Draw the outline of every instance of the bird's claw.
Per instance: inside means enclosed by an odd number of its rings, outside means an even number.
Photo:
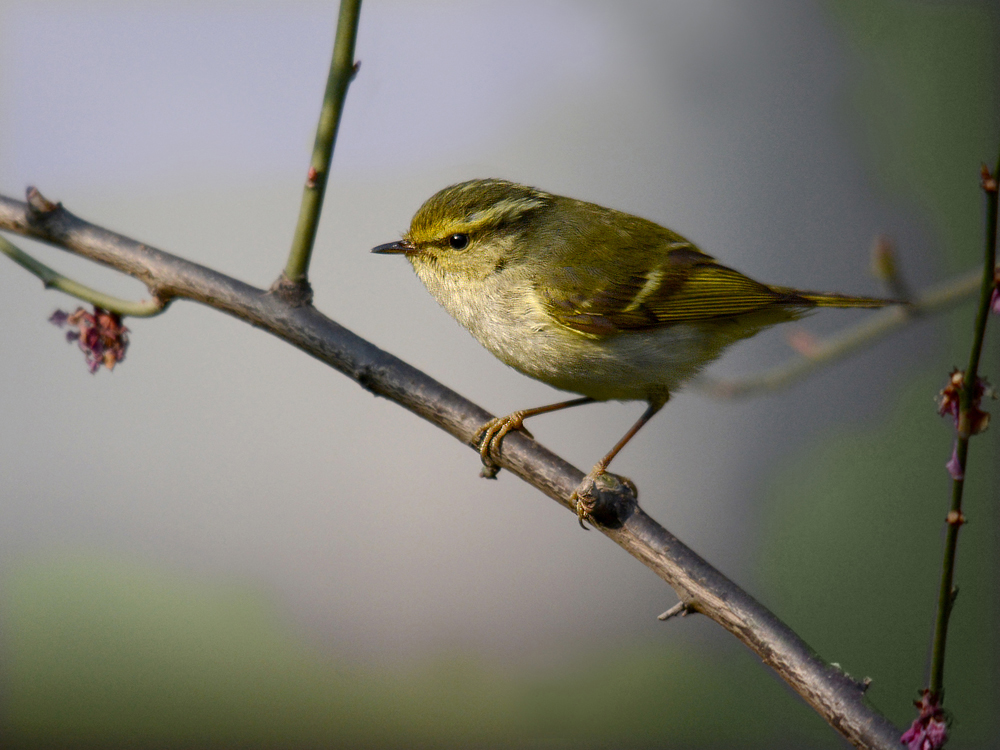
[[[508,433],[515,430],[519,430],[525,433],[529,438],[533,437],[529,431],[523,427],[524,412],[515,412],[509,415],[492,419],[481,426],[477,432],[475,443],[478,447],[483,465],[481,476],[488,478],[495,478],[500,469],[499,460],[501,444]]]
[[[570,503],[574,505],[580,526],[585,530],[589,530],[585,522],[595,525],[592,514],[599,501],[599,497],[594,494],[596,479],[604,473],[604,469],[598,470],[596,466],[581,482],[570,497]]]
[[[600,464],[587,474],[570,496],[570,503],[575,508],[579,523],[584,530],[589,530],[585,522],[595,527],[599,524],[595,517],[595,512],[601,524],[607,526],[616,524],[615,517],[621,513],[621,502],[634,503],[639,491],[632,481],[625,477],[608,473]]]

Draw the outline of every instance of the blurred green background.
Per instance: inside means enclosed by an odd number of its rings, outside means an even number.
[[[121,368],[89,377],[79,356],[45,320],[55,306],[74,307],[10,263],[0,265],[4,393],[0,394],[0,738],[4,747],[837,747],[845,744],[748,652],[704,618],[656,622],[675,597],[651,573],[509,476],[482,483],[473,452],[266,336],[205,309],[179,303],[158,320],[131,322],[133,346]],[[975,266],[981,256],[983,214],[977,168],[1000,150],[1000,29],[994,3],[867,0],[622,3],[366,2],[356,52],[363,66],[349,94],[312,275],[320,310],[498,413],[551,400],[551,390],[502,368],[436,307],[404,264],[368,255],[368,247],[397,238],[417,205],[445,183],[494,175],[622,208],[670,225],[716,256],[761,280],[806,287],[879,294],[865,267],[874,235],[893,237],[908,281],[917,289]],[[936,415],[934,397],[952,367],[967,362],[973,310],[966,304],[776,395],[731,404],[684,393],[621,455],[617,468],[640,484],[644,507],[855,677],[872,677],[871,702],[904,727],[926,674],[947,497],[952,429]],[[179,3],[0,2],[0,192],[18,197],[29,183],[86,218],[264,287],[278,274],[290,238],[335,25],[334,2]],[[956,747],[1000,747],[997,431],[973,441],[945,685]],[[638,405],[607,404],[538,422],[534,435],[582,467],[591,464],[637,415]],[[752,374],[791,355],[780,331],[741,345],[713,370],[726,377]],[[98,287],[141,298],[142,287],[48,249],[15,239],[46,262]],[[803,325],[821,335],[863,319],[863,313],[822,313]],[[995,317],[982,371],[1000,381]]]

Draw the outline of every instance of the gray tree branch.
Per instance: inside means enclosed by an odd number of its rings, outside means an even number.
[[[166,303],[175,298],[192,300],[224,312],[267,331],[343,373],[374,394],[388,398],[472,447],[478,428],[492,415],[408,364],[350,332],[309,305],[294,308],[276,296],[205,267],[135,241],[82,220],[30,189],[27,204],[0,195],[0,229],[41,240],[135,277],[147,285],[153,297]],[[688,611],[699,612],[721,625],[756,653],[837,731],[860,748],[898,748],[901,731],[864,701],[864,686],[818,656],[800,637],[763,606],[642,511],[629,488],[620,486],[608,491],[597,517],[599,530],[656,573],[675,590]],[[521,433],[511,433],[504,442],[501,465],[575,513],[568,499],[585,474]]]

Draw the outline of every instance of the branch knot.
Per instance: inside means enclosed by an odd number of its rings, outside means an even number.
[[[270,293],[293,307],[303,307],[312,305],[313,291],[307,279],[303,278],[298,281],[292,281],[283,273],[270,287]]]

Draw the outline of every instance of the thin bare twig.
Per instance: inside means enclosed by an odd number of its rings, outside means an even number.
[[[888,307],[873,313],[857,326],[848,328],[830,337],[811,344],[808,355],[802,355],[755,376],[738,380],[724,380],[702,377],[691,383],[690,388],[716,398],[740,398],[778,390],[802,378],[817,369],[863,348],[912,322],[914,318],[942,311],[971,298],[981,286],[982,271],[978,269],[940,283],[915,296],[910,304]]]

